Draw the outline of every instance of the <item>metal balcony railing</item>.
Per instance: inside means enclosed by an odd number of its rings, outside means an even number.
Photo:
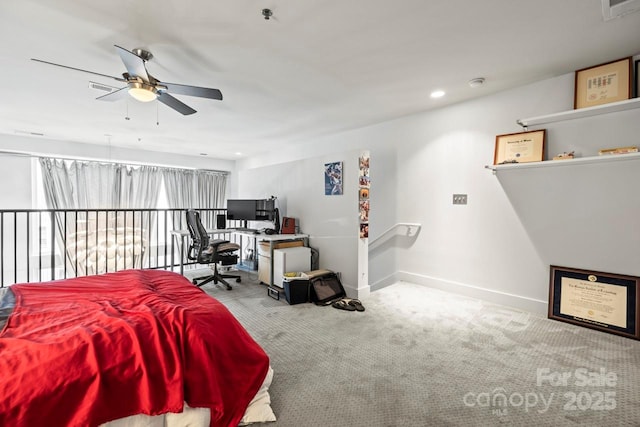
[[[189,264],[188,260],[180,258],[180,242],[172,238],[172,230],[187,228],[185,209],[66,209],[62,210],[0,210],[0,288],[16,283],[36,282],[99,274],[134,268],[144,268],[173,270],[175,266]],[[216,228],[216,215],[227,213],[225,209],[199,209],[203,225],[207,228]]]

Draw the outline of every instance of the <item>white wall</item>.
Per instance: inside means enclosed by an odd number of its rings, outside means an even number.
[[[0,155],[0,209],[32,209],[32,191],[31,160],[29,157],[20,157],[13,155]]]
[[[399,279],[407,280],[544,313],[547,307],[550,264],[624,274],[639,275],[640,232],[630,218],[637,218],[640,210],[631,186],[638,181],[640,168],[633,162],[624,168],[602,166],[606,171],[597,174],[590,168],[566,167],[513,174],[515,178],[498,177],[483,167],[492,163],[496,135],[521,131],[516,119],[538,116],[573,109],[573,73],[446,108],[315,140],[289,150],[287,159],[322,159],[322,153],[365,148],[371,151],[372,198],[370,235],[373,240],[396,222],[419,222],[423,228],[415,240],[394,237],[369,254],[369,280],[374,289]],[[547,157],[573,149],[580,155],[595,155],[599,148],[637,144],[640,131],[640,108],[629,112],[544,126],[548,129]],[[251,169],[259,168],[260,176],[286,177],[280,165],[282,153],[247,161],[239,165],[241,193],[258,179]],[[288,207],[300,213],[297,203],[318,204],[323,195],[310,192],[304,201],[288,202]],[[312,213],[309,222],[340,220],[328,210]],[[336,248],[335,257],[356,263],[351,247]],[[468,205],[452,205],[452,193],[468,193]],[[294,174],[287,188],[298,184],[307,176]]]
[[[259,158],[250,158],[238,162],[237,169],[241,197],[263,197],[274,194],[284,205],[283,212],[292,217],[305,213],[299,217],[303,225],[301,232],[312,234],[311,246],[320,245],[320,267],[343,273],[342,280],[349,296],[358,295],[358,259],[357,246],[358,220],[357,185],[358,168],[357,157],[364,151],[369,151],[371,186],[370,194],[369,241],[373,241],[389,227],[399,221],[412,222],[413,212],[403,212],[398,219],[396,206],[397,190],[397,131],[382,125],[368,128],[348,131],[293,145]],[[382,240],[375,251],[369,253],[369,275],[376,277],[375,282],[394,283],[398,269],[395,238]],[[322,192],[322,166],[327,162],[350,159],[345,165],[345,196],[333,199]],[[348,233],[349,246],[327,245],[339,233],[330,229],[332,223],[340,224],[340,233]],[[297,190],[298,186],[310,186],[311,190],[303,194]],[[340,213],[336,214],[334,204],[341,204]],[[300,197],[290,197],[289,191],[297,193]],[[411,243],[401,239],[403,245]],[[346,197],[347,193],[355,195]]]
[[[272,195],[277,197],[277,202],[281,215],[296,218],[300,227],[300,232],[308,234],[310,246],[318,250],[319,254],[320,268],[325,268],[341,273],[342,282],[350,295],[354,295],[353,289],[357,288],[358,223],[358,176],[360,151],[351,150],[347,152],[328,154],[322,157],[317,157],[258,168],[246,169],[240,172],[239,181],[239,195],[244,198],[265,198]],[[324,163],[343,161],[343,195],[324,196]]]

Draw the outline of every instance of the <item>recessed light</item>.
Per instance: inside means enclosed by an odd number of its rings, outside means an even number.
[[[476,78],[469,80],[468,85],[472,88],[480,87],[481,86],[485,83],[485,79],[481,77],[480,78]]]
[[[236,152],[235,155],[240,156],[242,156],[242,153],[240,152]]]
[[[435,90],[430,94],[431,98],[439,98],[444,96],[445,94],[446,93],[442,90]]]

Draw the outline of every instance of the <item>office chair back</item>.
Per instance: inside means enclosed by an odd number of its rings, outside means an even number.
[[[188,210],[186,216],[188,229],[190,233],[192,242],[187,253],[188,258],[202,264],[214,264],[214,269],[213,274],[192,279],[193,284],[200,286],[212,281],[216,284],[220,282],[226,286],[226,289],[231,290],[231,285],[224,279],[233,278],[238,282],[241,282],[241,276],[234,274],[223,274],[218,271],[218,263],[222,265],[229,265],[236,264],[238,259],[236,252],[239,248],[237,244],[221,239],[210,241],[209,235],[200,220],[200,216],[198,212],[194,210]],[[202,279],[202,283],[197,283]]]
[[[189,249],[188,256],[189,259],[204,263],[212,262],[211,256],[203,257],[203,251],[208,248],[210,241],[209,236],[201,222],[199,212],[192,210],[188,210],[186,216],[188,229],[191,235],[192,243]]]

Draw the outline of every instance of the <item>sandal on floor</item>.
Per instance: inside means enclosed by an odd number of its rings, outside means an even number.
[[[361,302],[357,299],[352,299],[348,301],[348,305],[352,306],[354,309],[360,312],[366,311],[365,310],[365,309]]]
[[[356,309],[355,307],[351,305],[346,301],[342,299],[333,303],[332,306],[335,308],[344,310],[349,311],[355,311]]]

